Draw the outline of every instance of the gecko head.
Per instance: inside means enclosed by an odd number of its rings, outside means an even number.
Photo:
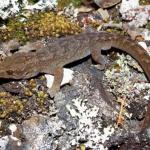
[[[18,79],[25,78],[28,74],[29,72],[30,74],[30,70],[28,73],[28,68],[30,68],[30,65],[26,66],[28,65],[25,65],[25,62],[28,62],[30,58],[31,57],[27,58],[26,57],[26,52],[23,56],[23,52],[22,54],[21,52],[22,55],[19,54],[21,53],[17,53],[15,54],[14,54],[11,56],[6,57],[5,59],[0,62],[0,78],[13,79]]]
[[[19,73],[15,70],[8,68],[10,69],[6,69],[0,70],[0,78],[11,79],[20,79],[21,75],[20,77],[20,73]]]
[[[4,62],[3,60],[0,64],[0,78],[11,79],[20,79],[22,77],[22,73],[23,67],[18,65],[17,67],[14,63],[10,62],[8,62],[4,60]]]

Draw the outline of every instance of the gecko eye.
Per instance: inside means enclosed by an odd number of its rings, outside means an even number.
[[[17,52],[18,51],[17,47],[16,49],[12,49],[9,51],[13,54]]]
[[[36,52],[36,50],[34,49],[32,50],[29,51],[31,52]]]
[[[9,74],[7,75],[12,75],[13,73],[13,71],[11,70],[7,70],[9,71],[5,71]]]

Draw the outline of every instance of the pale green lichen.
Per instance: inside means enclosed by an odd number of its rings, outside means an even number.
[[[80,6],[82,1],[80,0],[58,0],[58,5],[56,6],[60,9],[64,9],[62,8],[69,6],[71,4],[76,7]]]
[[[124,96],[129,98],[134,98],[135,95],[137,95],[137,90],[135,86],[134,86],[139,80],[144,82],[140,82],[141,85],[145,85],[146,79],[142,72],[141,74],[141,68],[136,66],[138,66],[138,65],[133,59],[131,60],[131,57],[128,56],[128,57],[122,54],[123,55],[118,54],[118,58],[115,62],[113,66],[112,66],[108,69],[105,72],[106,77],[107,81],[106,81],[110,88],[109,87],[109,91],[113,93],[118,97],[124,97]],[[141,97],[147,95],[146,93],[148,93],[148,89],[144,89],[144,90],[139,91]],[[133,61],[132,64],[131,62],[132,61]],[[129,60],[128,58],[129,57]],[[130,65],[129,63],[130,62]]]
[[[147,25],[146,23],[146,27],[149,31],[150,29],[150,21],[148,21]]]

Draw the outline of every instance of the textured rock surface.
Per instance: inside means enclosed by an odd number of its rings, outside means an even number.
[[[144,139],[142,134],[138,135],[139,127],[140,122],[136,119],[129,120],[125,120],[122,129],[115,126],[118,107],[118,103],[114,100],[113,96],[106,92],[101,81],[102,77],[102,73],[93,67],[90,66],[88,62],[80,65],[73,68],[75,72],[73,80],[71,86],[67,85],[62,87],[61,91],[57,94],[54,100],[54,113],[49,112],[47,115],[42,114],[40,115],[35,112],[29,119],[24,120],[21,124],[17,126],[18,129],[14,133],[10,132],[10,134],[6,136],[1,137],[0,141],[3,145],[2,149],[5,150],[9,149],[9,148],[29,150],[33,149],[40,150],[50,150],[48,149],[57,150],[55,149],[64,150],[73,150],[82,143],[88,148],[92,148],[94,150],[101,150],[110,148],[117,147],[127,140],[127,142],[130,142],[128,138],[132,138],[133,143],[136,143],[138,138],[140,142],[145,142],[149,140],[149,130],[147,129],[144,133]],[[136,109],[132,113],[136,113]],[[128,147],[125,144],[124,147]]]

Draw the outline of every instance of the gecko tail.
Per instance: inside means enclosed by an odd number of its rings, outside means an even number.
[[[150,56],[145,49],[136,42],[132,40],[122,36],[121,35],[118,41],[118,37],[116,38],[117,37],[113,37],[115,38],[112,43],[112,47],[119,49],[131,55],[140,65],[144,71],[149,81],[150,81]]]

